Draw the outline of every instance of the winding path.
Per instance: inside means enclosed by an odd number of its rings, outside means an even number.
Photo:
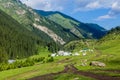
[[[64,70],[60,72],[56,73],[52,73],[40,76],[29,79],[30,80],[53,80],[53,77],[60,74],[67,73],[71,73],[79,75],[83,75],[84,76],[93,78],[99,80],[120,80],[120,77],[116,77],[106,76],[95,74],[90,72],[86,72],[80,71],[72,65],[66,65]]]

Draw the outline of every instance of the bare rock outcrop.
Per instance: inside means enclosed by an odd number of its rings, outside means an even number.
[[[90,65],[93,66],[105,67],[107,65],[105,63],[97,61],[94,61],[90,62]]]

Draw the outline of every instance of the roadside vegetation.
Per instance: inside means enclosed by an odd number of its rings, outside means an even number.
[[[20,68],[25,67],[32,66],[39,62],[43,63],[47,63],[55,61],[54,60],[54,58],[50,56],[50,55],[49,53],[48,55],[49,51],[45,57],[45,54],[44,56],[36,55],[23,59],[17,59],[13,62],[11,63],[5,62],[7,63],[3,62],[1,63],[0,66],[0,71],[2,71],[12,69]]]

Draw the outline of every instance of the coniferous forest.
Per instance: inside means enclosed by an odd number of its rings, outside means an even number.
[[[3,61],[4,62],[3,58],[4,59],[6,60],[7,58],[4,57],[8,57],[9,59],[12,58],[22,58],[35,54],[37,54],[37,50],[38,46],[41,46],[41,44],[44,48],[44,44],[45,45],[43,41],[39,40],[41,39],[36,36],[31,32],[26,29],[20,24],[17,22],[12,18],[6,14],[2,11],[0,11],[0,61]]]

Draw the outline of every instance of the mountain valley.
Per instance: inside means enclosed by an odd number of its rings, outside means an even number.
[[[47,11],[34,9],[21,2],[20,0],[0,0],[0,80],[120,80],[120,43],[119,45],[120,39],[120,27],[119,25],[109,30],[106,30],[103,25],[103,27],[95,23],[88,23],[80,21],[75,19],[70,16],[58,11]]]

